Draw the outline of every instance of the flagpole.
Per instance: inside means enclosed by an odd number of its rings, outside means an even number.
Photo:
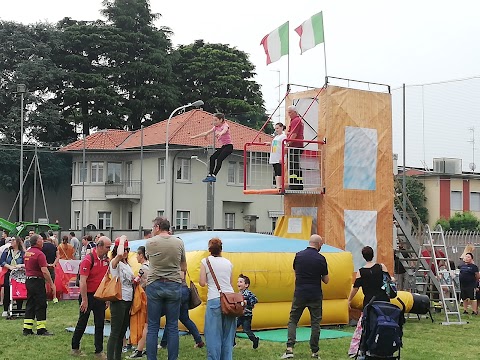
[[[290,69],[290,51],[289,47],[290,41],[289,22],[288,20],[288,45],[287,68],[287,90],[288,88],[290,83],[289,79]]]
[[[324,61],[325,77],[325,81],[327,78],[327,70],[326,53],[326,46],[324,26],[323,19],[323,11],[322,13],[322,26],[323,38],[324,56]]]

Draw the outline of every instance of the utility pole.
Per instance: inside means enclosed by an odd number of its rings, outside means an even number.
[[[469,143],[472,143],[472,163],[470,163],[469,167],[472,172],[474,172],[476,168],[475,159],[475,129],[474,127],[470,127],[469,130],[470,131],[472,132],[472,136],[471,140],[468,140]]]

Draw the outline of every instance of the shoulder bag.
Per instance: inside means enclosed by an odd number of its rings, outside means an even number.
[[[115,301],[122,300],[122,292],[121,283],[119,277],[115,276],[111,276],[110,267],[109,267],[105,275],[95,293],[94,296],[96,298],[103,301]]]
[[[243,316],[246,303],[242,294],[236,293],[226,293],[222,291],[220,287],[212,267],[208,258],[207,257],[206,261],[213,279],[220,294],[221,311],[224,315],[238,317]]]
[[[190,279],[189,291],[190,291],[189,305],[189,309],[193,309],[199,306],[202,302],[200,298],[198,290],[196,286],[191,279],[187,269],[187,273]]]

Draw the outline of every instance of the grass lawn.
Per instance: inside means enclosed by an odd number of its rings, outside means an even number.
[[[470,323],[466,325],[441,326],[443,318],[440,314],[434,316],[435,320],[433,324],[427,319],[408,319],[404,329],[404,347],[402,351],[402,359],[412,360],[421,359],[449,360],[461,358],[467,360],[480,358],[477,339],[480,328],[480,317],[466,315],[464,319]],[[78,314],[78,303],[74,301],[64,301],[54,305],[50,303],[48,308],[47,325],[48,329],[56,334],[52,337],[38,337],[34,336],[26,337],[22,336],[22,320],[12,320],[0,319],[0,360],[39,360],[48,359],[56,360],[71,359],[70,348],[72,333],[65,332],[65,328],[75,326]],[[258,350],[252,350],[250,340],[237,339],[237,346],[234,350],[234,359],[279,359],[285,348],[285,343],[268,342],[262,341]],[[320,354],[322,359],[348,359],[347,352],[350,341],[349,337],[340,339],[320,340]],[[179,359],[190,360],[206,358],[206,349],[193,349],[194,342],[191,336],[180,336],[180,354]],[[89,355],[80,359],[93,359],[93,335],[85,335],[82,340],[82,350]],[[295,358],[307,358],[311,355],[307,343],[298,343],[295,349]],[[159,350],[159,359],[166,359],[166,350]],[[344,327],[345,331],[353,332],[353,327]]]

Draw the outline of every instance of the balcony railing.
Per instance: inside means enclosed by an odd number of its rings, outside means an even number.
[[[141,193],[141,180],[128,180],[126,181],[113,182],[107,181],[105,184],[105,196],[111,198],[115,197],[122,198],[139,198]]]

